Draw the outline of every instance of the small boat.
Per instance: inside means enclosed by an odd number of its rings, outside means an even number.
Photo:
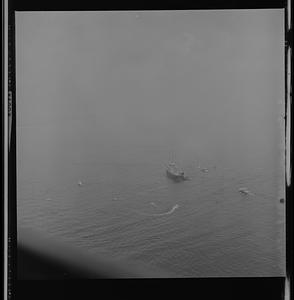
[[[240,188],[239,190],[239,194],[240,193],[244,195],[248,195],[251,193],[245,188]]]
[[[166,173],[167,177],[177,182],[188,180],[188,178],[184,173],[183,171],[179,171],[175,164],[176,163],[170,163],[167,167],[166,169]]]

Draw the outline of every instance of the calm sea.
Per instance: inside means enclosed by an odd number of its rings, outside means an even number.
[[[163,143],[138,145],[103,142],[95,138],[95,133],[87,131],[81,126],[79,132],[70,126],[58,127],[50,124],[37,127],[30,126],[19,128],[18,143],[18,183],[17,187],[18,201],[18,225],[41,230],[93,253],[110,255],[111,257],[143,262],[162,268],[177,276],[209,277],[214,276],[276,276],[284,274],[285,246],[284,231],[285,205],[278,201],[284,196],[283,169],[278,162],[281,158],[274,155],[271,149],[262,156],[252,156],[242,160],[247,151],[227,157],[195,152],[180,154],[175,151],[171,154],[170,147]],[[181,183],[175,183],[166,178],[164,164],[172,158],[182,167],[191,180]],[[249,195],[240,194],[238,188],[247,188]],[[206,173],[201,168],[208,168]]]

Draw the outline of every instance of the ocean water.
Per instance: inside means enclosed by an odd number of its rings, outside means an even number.
[[[118,149],[114,147],[103,153],[99,151],[99,142],[94,149],[81,143],[81,149],[74,148],[70,151],[70,139],[52,143],[56,136],[46,134],[53,126],[19,128],[27,138],[25,142],[19,134],[19,140],[17,200],[18,226],[36,229],[91,252],[110,256],[114,258],[147,263],[158,267],[180,277],[263,276],[278,276],[284,274],[285,246],[284,230],[285,216],[285,205],[278,201],[284,196],[283,168],[272,159],[264,159],[248,160],[246,165],[241,159],[233,161],[233,157],[226,162],[208,155],[201,157],[196,153],[190,153],[189,160],[180,155],[178,161],[191,180],[180,183],[176,183],[166,178],[164,162],[168,162],[168,151],[162,146],[127,147]],[[70,136],[71,126],[59,130],[59,135]],[[250,192],[247,196],[242,194],[237,189],[246,187]],[[207,168],[208,172],[203,172],[201,168]],[[88,135],[86,139],[90,141],[92,136]],[[79,155],[80,151],[86,155]]]
[[[163,269],[178,277],[265,276],[285,275],[285,204],[279,202],[284,196],[284,149],[284,10],[276,10],[165,11],[67,12],[17,12],[16,19],[17,203],[18,226],[36,229],[91,252],[123,260],[143,262]],[[190,181],[175,183],[165,177],[165,164],[172,160],[189,175]],[[243,187],[250,192],[245,196],[238,191]]]

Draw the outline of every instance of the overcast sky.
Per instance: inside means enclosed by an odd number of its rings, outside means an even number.
[[[44,125],[61,126],[68,124],[77,128],[86,127],[88,131],[129,142],[144,141],[175,140],[188,147],[196,137],[204,151],[210,145],[218,145],[217,140],[225,140],[225,145],[241,145],[255,145],[254,151],[261,145],[270,145],[275,137],[276,120],[280,117],[279,105],[284,102],[284,61],[283,10],[243,10],[239,11],[144,11],[134,12],[20,12],[16,13],[17,105],[19,127]]]

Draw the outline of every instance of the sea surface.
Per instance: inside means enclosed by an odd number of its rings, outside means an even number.
[[[170,156],[169,148],[164,143],[151,145],[127,145],[119,147],[119,142],[115,145],[97,140],[81,125],[79,133],[70,126],[61,127],[45,124],[41,126],[19,127],[18,143],[17,214],[18,226],[36,229],[91,252],[125,260],[143,262],[163,269],[178,277],[279,276],[285,274],[285,204],[280,203],[280,198],[284,198],[284,188],[283,167],[278,162],[282,157],[270,155],[272,150],[265,153],[265,158],[251,154],[251,159],[242,160],[244,152],[228,159],[191,151],[188,156],[180,155],[175,151]],[[165,177],[165,163],[174,159],[189,177],[189,181],[176,183]],[[247,195],[240,193],[239,188],[245,188],[249,191]],[[60,136],[64,136],[62,140],[55,140]]]

